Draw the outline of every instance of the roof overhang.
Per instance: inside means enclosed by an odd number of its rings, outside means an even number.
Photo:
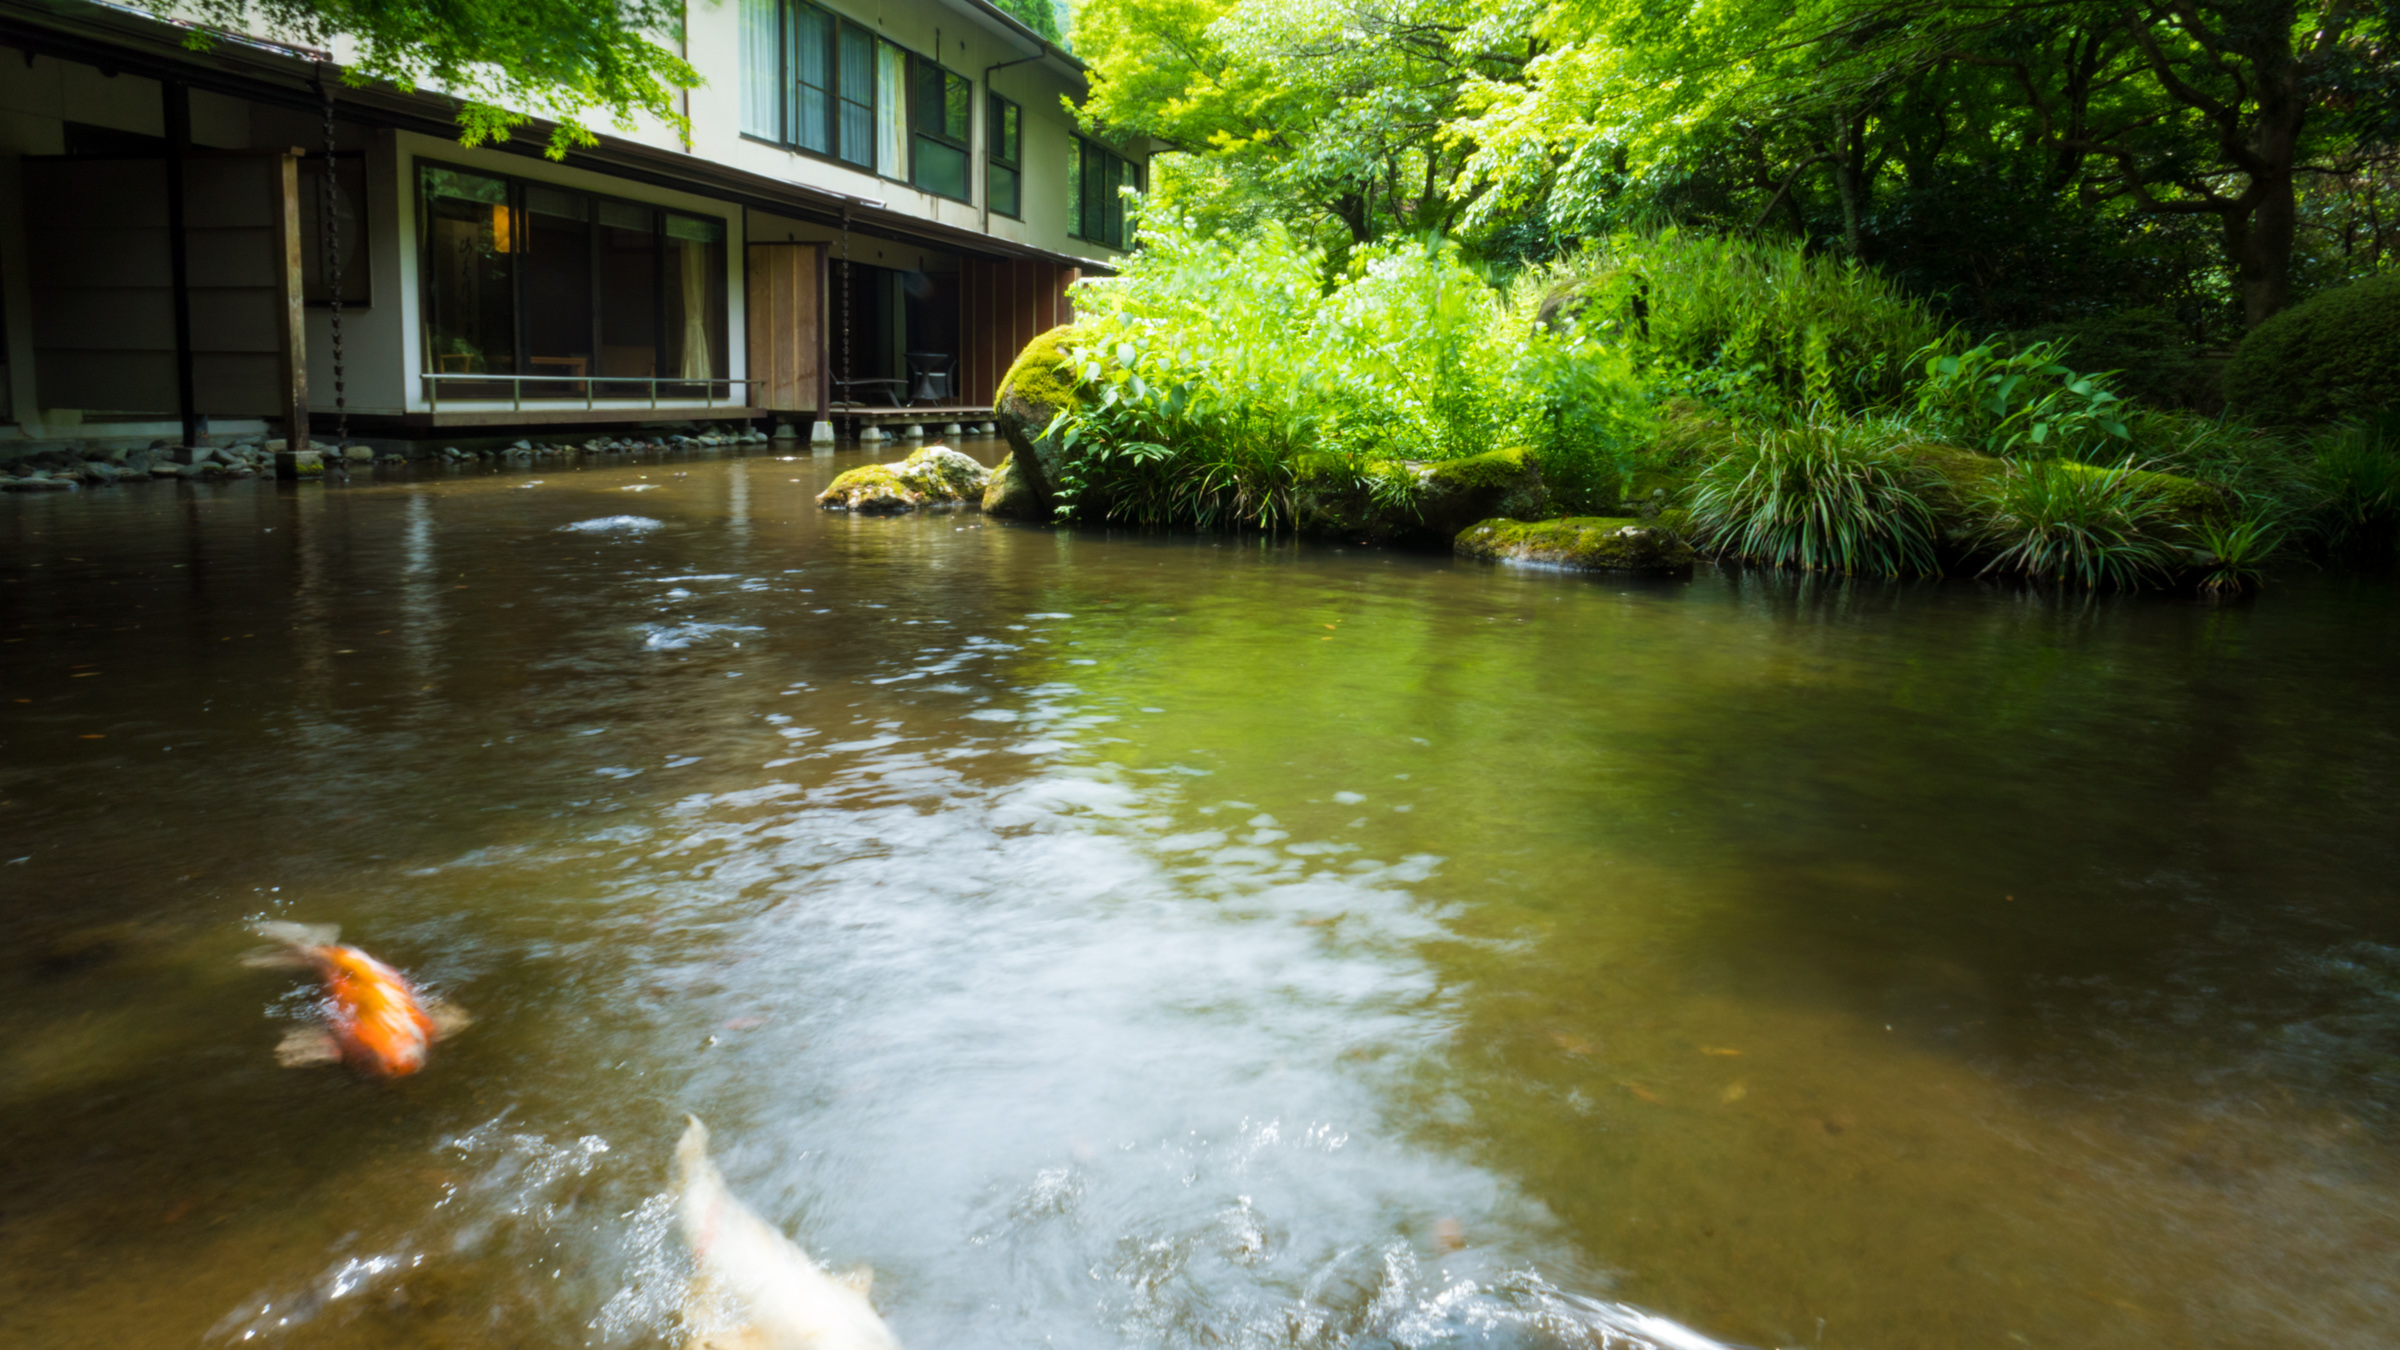
[[[205,52],[183,46],[193,27],[96,0],[0,0],[0,45],[254,101],[321,112],[330,96],[341,119],[454,139],[458,131],[456,97],[427,91],[404,91],[385,83],[358,90],[340,84],[329,53],[256,39],[219,36]],[[1052,262],[1094,272],[1113,272],[1115,263],[1046,250],[910,215],[881,201],[762,175],[693,155],[603,133],[597,145],[572,151],[560,162],[599,173],[903,242],[986,256]],[[1068,61],[1078,82],[1083,67],[983,0],[940,0],[957,9],[982,11],[1021,32],[1035,59]],[[541,159],[553,124],[536,120],[496,150]]]

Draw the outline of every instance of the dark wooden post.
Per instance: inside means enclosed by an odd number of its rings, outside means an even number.
[[[201,438],[194,379],[185,202],[185,159],[190,143],[190,104],[188,87],[176,81],[163,81],[161,87],[167,146],[165,168],[172,335],[182,444],[197,448]]]
[[[286,450],[296,453],[309,448],[306,366],[306,338],[300,221],[298,165],[303,152],[296,148],[276,154],[276,305],[279,367],[278,394],[286,424]]]

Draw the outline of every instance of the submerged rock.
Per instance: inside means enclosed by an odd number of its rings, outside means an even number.
[[[1579,517],[1530,522],[1501,519],[1483,521],[1459,533],[1453,547],[1460,556],[1551,566],[1567,569],[1653,575],[1690,575],[1696,558],[1691,547],[1665,526],[1625,517]]]
[[[1522,448],[1509,448],[1449,461],[1396,461],[1372,467],[1364,474],[1347,465],[1302,469],[1295,503],[1302,533],[1374,543],[1442,545],[1476,522],[1494,518],[1537,519],[1552,508],[1534,454]],[[1400,482],[1377,482],[1388,475]]]
[[[943,445],[922,447],[898,463],[865,466],[840,474],[818,499],[824,509],[876,513],[893,513],[930,505],[943,505],[981,501],[993,475],[972,458]]]

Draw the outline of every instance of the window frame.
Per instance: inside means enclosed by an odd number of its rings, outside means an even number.
[[[1068,236],[1120,252],[1128,252],[1133,220],[1114,188],[1132,186],[1138,192],[1146,191],[1146,164],[1127,157],[1099,142],[1080,135],[1071,136],[1071,155],[1068,178],[1071,193]],[[1091,195],[1087,187],[1095,155],[1103,168],[1114,165],[1116,182],[1103,190],[1097,204],[1101,213],[1100,231],[1091,233],[1086,213]],[[1116,226],[1113,239],[1108,229],[1109,219],[1113,214]]]
[[[973,148],[975,125],[974,102],[975,83],[970,77],[941,65],[937,60],[901,48],[908,56],[906,130],[909,172],[906,182],[919,190],[949,200],[972,204],[974,197]],[[952,136],[945,125],[931,130],[919,124],[919,85],[926,72],[932,72],[940,82],[943,111],[946,120],[952,81],[963,88],[966,126],[962,135]],[[919,137],[959,152],[964,170],[965,191],[955,197],[921,182]]]
[[[765,0],[774,5],[775,135],[769,136],[745,127],[738,133],[744,139],[866,173],[943,198],[972,205],[975,201],[973,166],[977,84],[969,75],[949,68],[830,7],[807,0]],[[826,85],[809,85],[825,94],[824,150],[808,147],[800,134],[804,104],[799,57],[800,13],[805,10],[827,24]],[[949,80],[963,87],[967,129],[963,137],[951,137],[945,124],[926,128],[917,115],[917,86],[921,70],[938,71],[947,97]],[[967,167],[964,195],[953,196],[920,182],[917,139],[920,135],[962,154]],[[887,163],[879,145],[884,106],[877,73],[885,46],[904,59],[897,109],[900,116],[899,163]],[[867,127],[864,162],[844,154],[843,119],[845,105],[863,109]],[[862,42],[869,55],[863,89],[854,95],[843,75],[844,47],[851,41]],[[743,80],[751,79],[754,53],[745,49],[736,65]],[[752,91],[745,85],[739,93],[747,122]],[[744,42],[751,40],[747,24],[742,27]]]
[[[652,349],[663,356],[669,345],[666,296],[669,218],[678,216],[716,227],[729,265],[734,256],[735,236],[731,217],[544,181],[493,169],[425,156],[415,156],[414,212],[418,247],[418,303],[419,355],[424,373],[439,373],[431,311],[436,277],[431,251],[433,245],[432,214],[427,208],[429,175],[438,172],[458,173],[503,183],[511,246],[505,252],[522,255],[531,228],[525,190],[532,188],[583,197],[593,205],[586,222],[592,238],[595,273],[590,282],[591,335],[597,357],[603,318],[596,264],[603,203],[613,203],[647,212],[660,260],[654,286],[660,300],[654,312]],[[483,372],[529,379],[528,359],[526,267],[511,267],[510,283],[512,372]],[[732,369],[732,276],[719,277],[725,291],[720,330],[711,334],[713,352],[722,353],[726,370]],[[657,386],[721,384],[733,377],[712,375],[704,377],[645,377]],[[594,373],[585,377],[561,376],[560,380],[588,379],[602,385],[612,377]],[[551,395],[525,395],[529,398],[553,399]],[[602,394],[603,399],[635,396]]]
[[[1024,181],[1022,158],[1023,109],[1017,101],[987,90],[985,116],[986,168],[984,188],[984,199],[989,209],[996,214],[1019,220],[1023,219]],[[991,174],[994,169],[1004,170],[1014,176],[1016,210],[1001,210],[991,187]],[[1000,135],[1011,119],[1005,114],[1013,114],[1017,132],[1010,155],[1004,157],[999,153]]]
[[[880,43],[892,45],[873,28],[826,6],[806,0],[768,0],[775,5],[775,97],[777,134],[770,137],[744,127],[741,138],[880,177],[891,177],[876,150],[874,127],[879,108],[872,54]],[[800,28],[795,18],[804,9],[824,21],[828,35],[824,85],[809,85],[825,94],[824,150],[803,144],[799,134],[804,105],[798,55]],[[870,54],[863,96],[852,96],[843,77],[844,46],[852,36],[864,41]],[[864,162],[844,154],[843,113],[845,103],[866,109],[868,128]],[[743,79],[748,79],[753,68],[747,51],[737,64]],[[752,92],[746,88],[741,91],[745,109]]]

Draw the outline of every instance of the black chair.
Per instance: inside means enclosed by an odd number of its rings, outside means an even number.
[[[913,404],[946,402],[954,397],[952,386],[957,357],[948,353],[908,352],[906,357],[910,372],[909,402]]]

